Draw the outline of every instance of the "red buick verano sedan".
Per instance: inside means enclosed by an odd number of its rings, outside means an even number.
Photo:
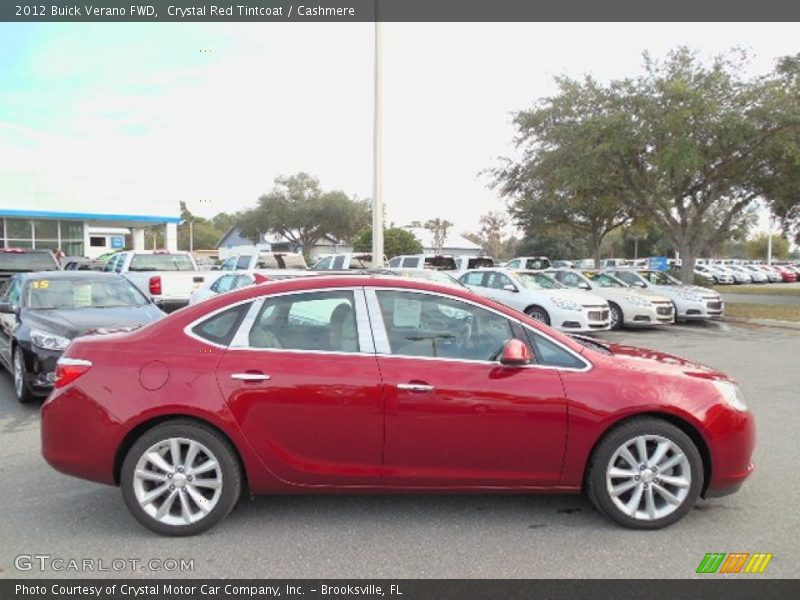
[[[43,454],[50,464],[65,473],[121,487],[126,506],[143,525],[163,535],[191,535],[208,529],[228,515],[245,487],[253,494],[328,492],[586,492],[602,512],[625,527],[656,529],[680,520],[700,497],[734,492],[753,469],[754,424],[737,385],[723,374],[696,363],[657,352],[565,336],[513,309],[455,287],[394,277],[341,276],[278,281],[242,289],[207,300],[133,332],[77,338],[59,361],[56,385],[42,409]]]

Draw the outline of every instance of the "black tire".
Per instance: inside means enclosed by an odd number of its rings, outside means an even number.
[[[25,367],[26,363],[23,351],[18,347],[13,349],[12,358],[12,377],[14,384],[14,388],[15,396],[19,403],[24,404],[31,403],[36,397],[33,393],[27,380],[27,370]],[[21,361],[22,369],[20,374],[21,380],[18,384],[17,379],[18,361]]]
[[[549,315],[547,311],[541,307],[536,305],[528,307],[525,311],[525,314],[536,320],[544,323],[549,326],[551,323]]]
[[[624,318],[623,313],[620,307],[616,304],[612,302],[609,302],[610,318],[611,325],[610,328],[612,330],[618,330],[622,328],[624,323]]]
[[[197,422],[183,419],[176,419],[159,425],[145,432],[132,446],[125,456],[121,473],[121,486],[123,498],[130,512],[142,525],[159,534],[169,536],[187,536],[199,534],[211,528],[223,519],[235,506],[241,494],[242,482],[241,469],[234,450],[228,440],[211,428]],[[172,438],[181,438],[199,443],[210,451],[220,467],[221,475],[221,491],[214,507],[204,516],[195,522],[177,525],[164,523],[149,514],[142,508],[136,495],[134,473],[140,459],[153,445]]]
[[[690,437],[679,428],[663,420],[652,417],[639,417],[625,422],[607,433],[597,446],[590,459],[586,482],[586,494],[600,512],[619,524],[632,529],[647,530],[659,529],[677,522],[691,510],[700,494],[704,478],[703,462],[699,451]],[[681,503],[671,512],[660,518],[646,519],[631,516],[618,507],[607,488],[606,479],[606,471],[612,458],[619,448],[628,441],[643,435],[664,438],[677,446],[687,459],[691,476],[687,492]],[[624,500],[625,493],[619,496]]]

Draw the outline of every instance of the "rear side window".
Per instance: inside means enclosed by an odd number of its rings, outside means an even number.
[[[191,331],[195,335],[212,343],[225,346],[229,345],[243,318],[252,303],[244,303],[228,309],[214,315],[194,326]]]
[[[483,281],[484,273],[480,272],[475,272],[469,273],[462,277],[461,281],[466,285],[477,286],[481,286]]]
[[[403,260],[402,266],[405,268],[415,268],[418,266],[419,260],[415,257],[408,257]]]
[[[236,264],[236,269],[247,269],[249,266],[251,260],[251,256],[247,255],[243,255],[239,257],[239,258]]]
[[[344,254],[336,257],[333,261],[332,266],[333,269],[342,269],[344,266],[345,258]]]

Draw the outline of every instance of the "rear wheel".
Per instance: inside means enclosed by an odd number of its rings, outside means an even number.
[[[624,319],[622,311],[618,305],[614,303],[609,302],[610,316],[610,329],[615,330],[621,329],[623,325]]]
[[[162,535],[179,536],[193,535],[208,530],[224,518],[232,509],[238,500],[241,490],[241,472],[234,450],[222,436],[210,428],[191,421],[180,420],[167,422],[148,431],[135,442],[126,456],[122,467],[121,484],[124,501],[135,518],[146,527]]]
[[[12,363],[12,372],[14,383],[15,396],[20,403],[27,404],[34,400],[34,396],[27,381],[27,374],[23,352],[18,346],[13,352]]]
[[[550,319],[549,315],[546,310],[538,306],[531,306],[526,309],[525,313],[532,318],[538,321],[545,323],[546,325],[550,325]]]
[[[627,422],[608,433],[599,444],[592,457],[587,480],[587,493],[599,510],[621,525],[635,529],[659,529],[680,520],[694,505],[700,493],[703,480],[703,467],[700,454],[692,439],[677,427],[657,418],[642,417]]]

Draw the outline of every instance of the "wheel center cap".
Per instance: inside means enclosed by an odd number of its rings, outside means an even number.
[[[186,481],[186,475],[183,473],[176,473],[173,477],[173,481],[175,486],[178,487],[182,487],[185,485]]]
[[[650,469],[646,469],[642,472],[641,477],[642,481],[646,483],[651,483],[655,478],[655,473]]]

